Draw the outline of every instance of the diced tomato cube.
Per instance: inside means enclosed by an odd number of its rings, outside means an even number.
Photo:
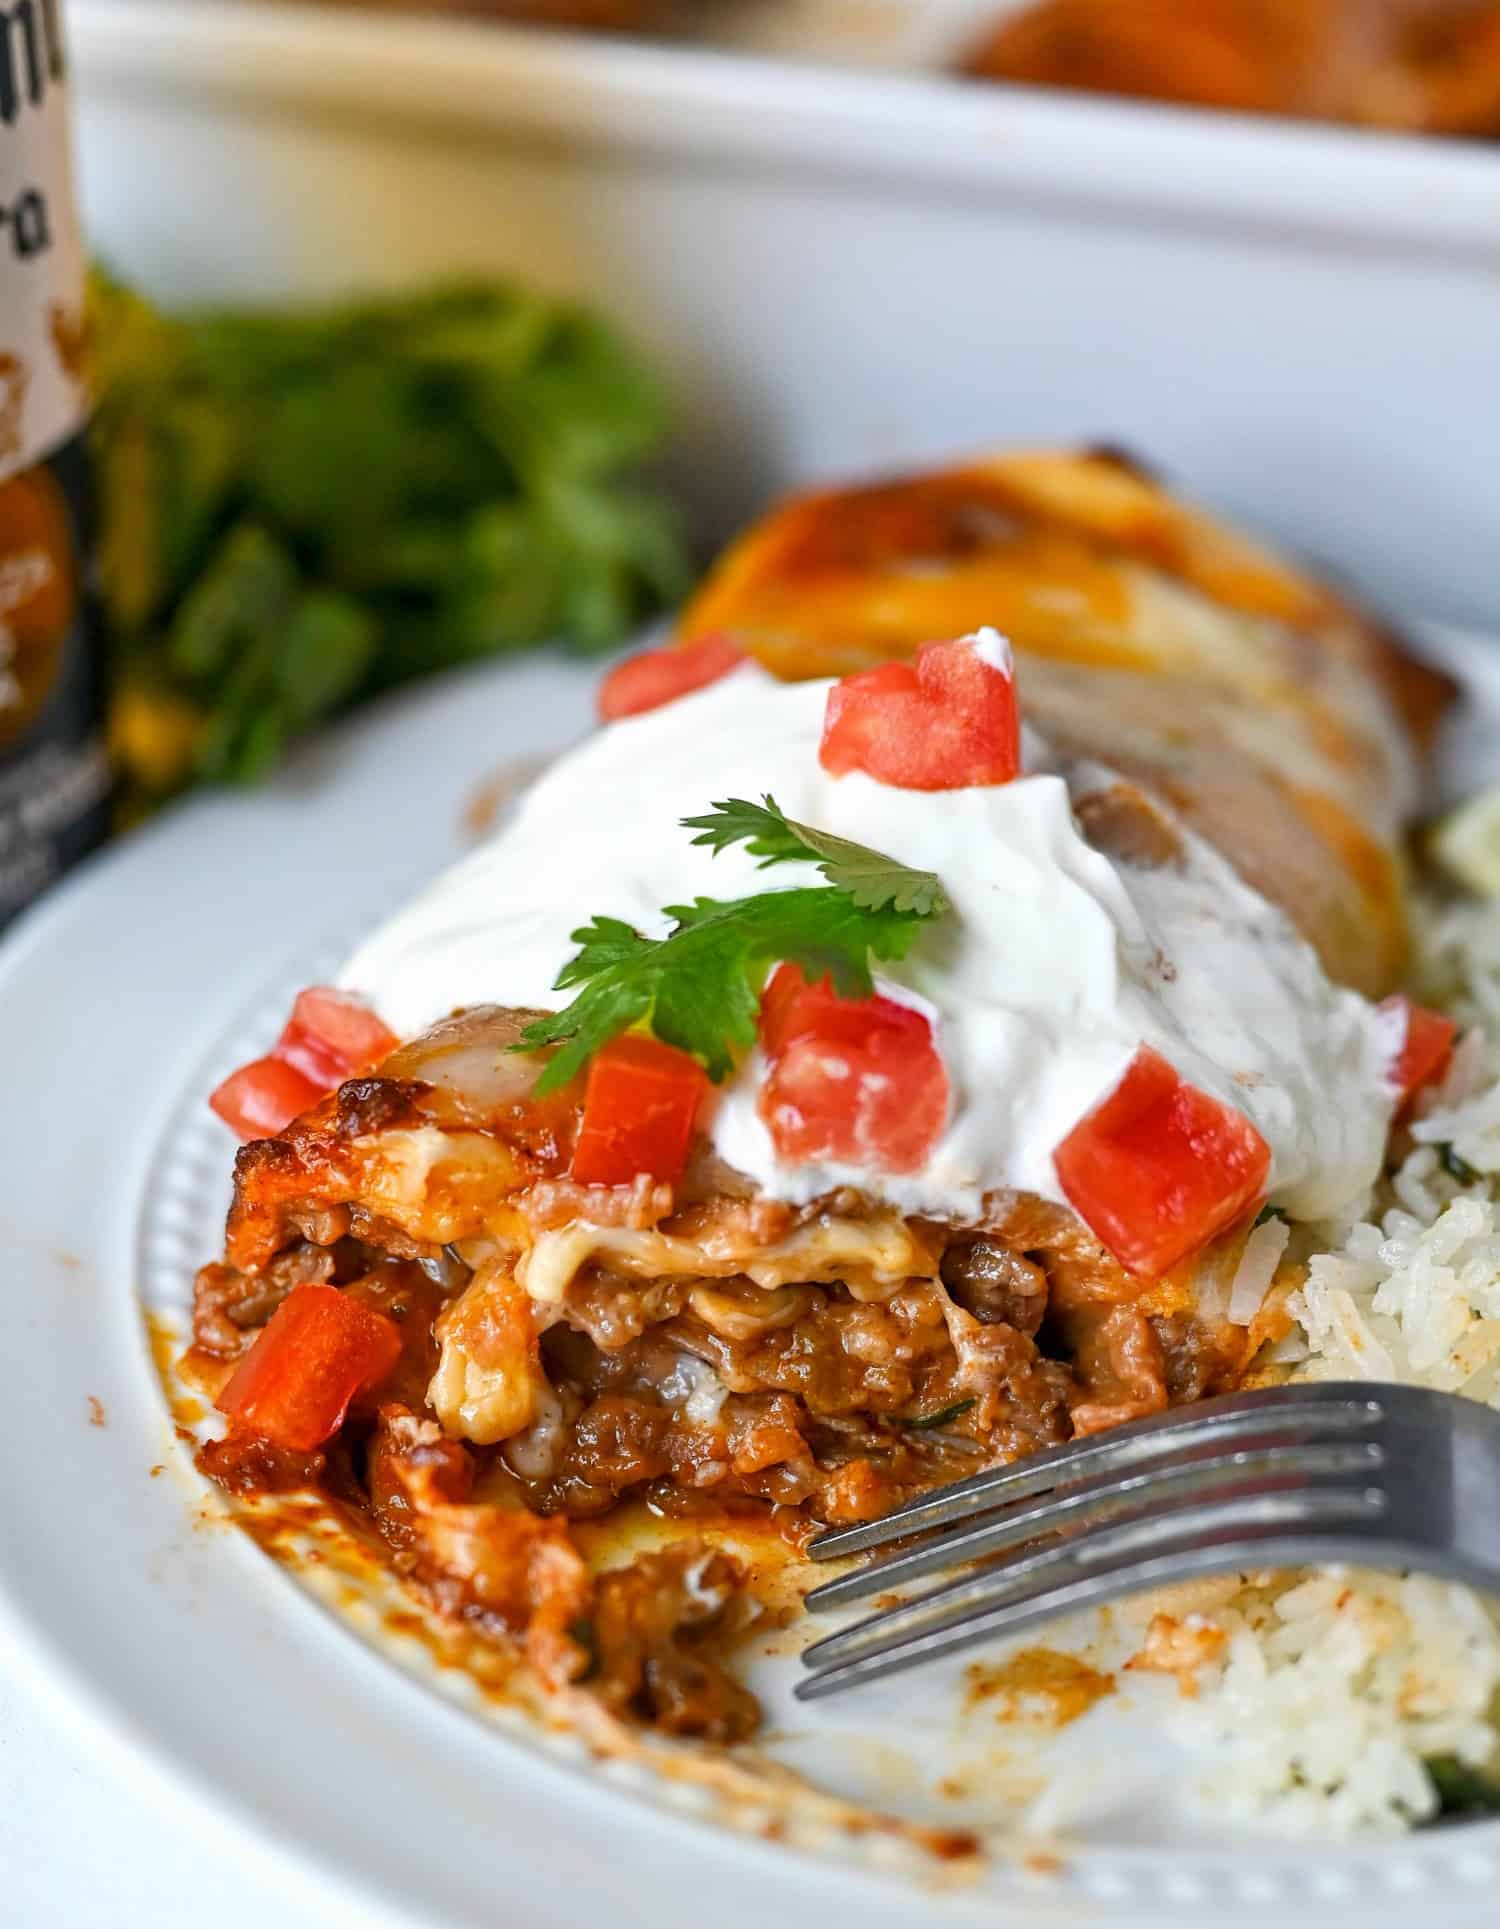
[[[682,1177],[707,1079],[702,1067],[689,1054],[645,1036],[627,1033],[610,1041],[590,1061],[581,1120],[571,1162],[571,1176],[581,1184],[628,1184],[642,1174],[671,1183]]]
[[[328,1046],[318,1034],[307,1030],[291,1019],[284,1027],[273,1049],[272,1056],[302,1073],[316,1088],[320,1096],[334,1089],[348,1076],[342,1057]]]
[[[838,995],[827,977],[813,985],[796,964],[783,963],[772,972],[761,995],[758,1031],[762,1048],[769,1059],[775,1059],[799,1029],[810,1029],[809,1021],[822,1006],[836,1003]]]
[[[779,1155],[792,1161],[848,1164],[897,1173],[917,1169],[926,1161],[946,1122],[949,1095],[947,1074],[925,1015],[886,997],[840,998],[829,979],[810,984],[797,966],[783,963],[773,975],[762,998],[761,1041],[771,1066],[758,1105]]]
[[[274,1135],[320,1099],[329,1088],[273,1053],[247,1064],[226,1078],[209,1097],[210,1108],[244,1141]]]
[[[711,634],[685,644],[642,651],[619,664],[603,678],[596,697],[600,720],[607,722],[652,710],[722,678],[745,661],[745,653],[723,635]]]
[[[1142,1045],[1116,1088],[1074,1128],[1053,1155],[1062,1192],[1097,1238],[1129,1272],[1147,1279],[1158,1278],[1244,1215],[1263,1195],[1270,1164],[1270,1147],[1246,1116],[1182,1080],[1166,1058]]]
[[[1442,1077],[1451,1059],[1458,1028],[1456,1021],[1397,994],[1383,1001],[1381,1010],[1402,1010],[1406,1016],[1406,1028],[1402,1048],[1391,1068],[1390,1079],[1398,1094],[1398,1112],[1406,1108],[1419,1090]]]
[[[209,1105],[244,1141],[275,1134],[344,1081],[374,1068],[400,1041],[364,1002],[352,994],[325,987],[311,987],[298,994],[291,1017],[270,1054],[237,1070],[210,1095]]]
[[[399,1045],[398,1039],[365,1002],[349,993],[327,987],[308,987],[297,995],[291,1016],[273,1052],[327,1090],[374,1067]]]
[[[279,1306],[214,1402],[237,1426],[292,1451],[309,1452],[321,1446],[339,1430],[353,1397],[383,1381],[393,1370],[402,1352],[401,1330],[393,1320],[330,1285],[308,1284],[295,1288]]]
[[[823,768],[836,776],[859,770],[892,787],[929,791],[1003,784],[1013,779],[1020,770],[1019,720],[1009,647],[992,632],[958,642],[924,644],[911,663],[886,663],[841,679],[829,692],[819,756]]]
[[[840,996],[829,976],[810,982],[797,964],[781,963],[772,974],[761,996],[759,1038],[767,1058],[777,1058],[796,1037],[815,1034],[840,1040],[860,1037],[873,1019],[908,1031],[917,1026],[930,1034],[928,1022],[921,1013],[884,996],[855,999]]]

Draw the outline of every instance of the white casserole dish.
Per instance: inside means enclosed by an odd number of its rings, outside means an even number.
[[[779,0],[739,18],[736,43],[805,50],[806,60],[514,30],[487,24],[218,0],[72,0],[85,200],[95,245],[120,268],[168,297],[312,294],[466,266],[511,272],[606,304],[655,352],[676,384],[682,419],[676,461],[711,539],[790,481],[935,457],[978,445],[1078,438],[1128,443],[1205,495],[1335,562],[1387,603],[1453,619],[1500,624],[1500,488],[1500,151],[966,84],[939,72],[839,68],[834,0],[800,0],[807,27]],[[972,0],[945,0],[937,25],[911,1],[864,44],[867,62],[940,64],[976,17]]]

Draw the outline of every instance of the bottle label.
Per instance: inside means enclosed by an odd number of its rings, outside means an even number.
[[[89,530],[85,426],[88,409],[84,300],[84,258],[73,198],[65,57],[56,0],[0,0],[0,925],[103,835],[108,774],[99,728],[103,692],[85,591]]]
[[[88,404],[84,315],[85,263],[73,192],[65,58],[56,0],[0,0],[0,481],[27,468],[75,434],[85,420]]]

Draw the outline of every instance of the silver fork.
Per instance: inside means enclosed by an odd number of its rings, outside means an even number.
[[[795,1687],[798,1698],[810,1701],[1020,1631],[1053,1617],[1196,1576],[1245,1569],[1346,1561],[1390,1571],[1419,1570],[1500,1593],[1500,1413],[1461,1397],[1414,1387],[1357,1382],[1296,1385],[1222,1397],[1126,1425],[935,1490],[873,1521],[821,1534],[809,1551],[820,1561],[899,1545],[899,1551],[832,1579],[805,1597],[814,1611],[858,1600],[961,1564],[983,1562],[955,1580],[903,1601],[809,1645],[801,1658],[812,1672]]]

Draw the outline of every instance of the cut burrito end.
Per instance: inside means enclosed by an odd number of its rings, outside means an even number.
[[[1235,755],[1285,797],[1288,718],[1322,746],[1319,779],[1353,759],[1339,811],[1419,754],[1384,682],[1288,609],[1285,585],[1244,630],[1179,615],[1173,663],[1102,668],[1081,644],[1054,685],[987,628],[825,681],[778,682],[733,643],[635,658],[605,692],[612,724],[543,777],[495,836],[359,948],[338,987],[304,993],[279,1043],[214,1095],[243,1137],[223,1258],[198,1276],[194,1339],[228,1425],[202,1464],[238,1492],[314,1480],[363,1513],[398,1570],[437,1610],[522,1647],[541,1681],[673,1732],[734,1741],[754,1727],[755,1708],[725,1660],[751,1613],[753,1575],[714,1538],[726,1520],[765,1522],[795,1548],[818,1524],[858,1521],[977,1469],[1241,1384],[1286,1325],[1293,1224],[1344,1211],[1379,1175],[1392,1119],[1452,1046],[1442,1021],[1340,984],[1337,915],[1384,932],[1369,871],[1331,840],[1315,861],[1330,877],[1313,949],[1296,866],[1268,892],[1229,836],[1213,839],[1230,712],[1264,699],[1263,729],[1235,731]],[[642,1504],[678,1528],[671,1545],[600,1571],[579,1532]],[[1237,552],[1208,545],[1194,571],[1239,583]],[[1398,810],[1385,795],[1375,843],[1393,854]],[[1257,670],[1231,673],[1231,638],[1264,653]],[[1285,671],[1325,647],[1345,670]]]

